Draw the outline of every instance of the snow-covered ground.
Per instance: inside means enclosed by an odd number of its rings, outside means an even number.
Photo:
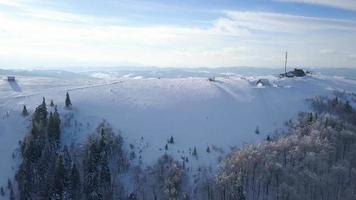
[[[189,157],[188,167],[194,170],[201,165],[210,166],[216,170],[218,157],[222,156],[232,148],[262,140],[277,129],[282,128],[285,121],[296,116],[298,112],[309,109],[305,99],[320,95],[330,95],[335,90],[356,92],[356,81],[339,77],[334,77],[319,75],[313,75],[302,78],[281,79],[274,76],[246,76],[234,75],[217,77],[215,82],[208,81],[206,77],[164,78],[146,78],[142,76],[109,76],[95,72],[90,78],[84,77],[66,79],[62,77],[18,76],[16,82],[11,83],[7,81],[5,76],[0,76],[0,185],[5,186],[8,178],[13,177],[16,167],[16,150],[19,146],[18,142],[23,138],[30,124],[30,117],[22,117],[21,112],[24,104],[31,114],[37,105],[41,103],[42,97],[46,98],[48,105],[51,99],[57,104],[62,117],[62,138],[65,143],[78,145],[91,133],[101,121],[105,120],[124,136],[126,145],[133,144],[137,157],[142,156],[143,164],[151,164],[166,151],[178,160],[182,157]],[[63,109],[66,91],[69,92],[73,105],[71,110]],[[268,86],[255,85],[256,81],[261,78],[266,79],[272,84]],[[168,150],[164,149],[170,136],[174,136],[174,144],[168,144]],[[196,146],[198,158],[194,158],[190,153]],[[256,127],[259,127],[260,134],[255,133]],[[211,153],[205,152],[209,145]]]

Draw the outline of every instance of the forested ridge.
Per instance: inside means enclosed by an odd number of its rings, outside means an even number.
[[[136,199],[171,200],[177,199],[236,200],[299,200],[352,200],[356,198],[356,112],[346,96],[342,98],[336,97],[331,99],[323,97],[317,97],[308,101],[312,108],[313,112],[300,113],[297,119],[288,121],[286,131],[281,134],[267,137],[266,140],[257,144],[247,145],[233,151],[222,160],[218,171],[215,175],[206,167],[200,167],[197,174],[190,176],[184,162],[178,161],[166,153],[150,166],[146,166],[130,162],[134,156],[130,155],[125,147],[125,142],[120,133],[114,130],[108,122],[104,121],[87,138],[82,144],[69,147],[61,143],[61,123],[60,114],[54,104],[47,105],[45,98],[32,115],[31,129],[20,143],[20,162],[14,180],[9,180],[8,187],[10,200],[18,199],[22,200],[33,199],[72,199],[77,200],[88,199],[92,200],[101,199],[125,199],[132,200]],[[67,93],[66,109],[71,109],[72,104]],[[172,136],[168,143],[175,143]],[[28,113],[27,108],[24,115]]]
[[[237,151],[233,152],[223,161],[223,165],[217,178],[217,180],[222,189],[218,191],[220,198],[225,199],[246,199],[257,200],[261,199],[294,200],[314,200],[318,199],[323,200],[351,200],[356,198],[356,113],[348,101],[342,101],[337,98],[330,99],[318,97],[309,101],[315,112],[301,113],[296,121],[290,121],[288,125],[289,129],[286,136],[279,137],[256,145],[248,145]],[[244,194],[244,198],[238,197],[239,188],[243,188]]]

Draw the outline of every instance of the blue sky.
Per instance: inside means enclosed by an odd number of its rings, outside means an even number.
[[[27,68],[45,67],[56,68],[76,66],[86,67],[113,66],[147,66],[170,67],[219,67],[234,66],[279,67],[283,65],[284,52],[289,51],[290,66],[327,67],[356,67],[356,0],[210,0],[63,0],[59,1],[31,0],[0,0],[0,68]]]

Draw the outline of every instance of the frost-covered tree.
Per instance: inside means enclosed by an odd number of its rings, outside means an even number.
[[[218,185],[217,189],[218,199],[241,199],[241,193],[247,200],[258,199],[278,199],[285,200],[289,199],[298,200],[329,199],[341,199],[350,200],[355,198],[356,190],[356,145],[356,115],[354,109],[344,109],[350,104],[337,98],[331,100],[319,97],[311,101],[316,113],[302,113],[296,121],[290,124],[288,133],[284,136],[256,145],[249,145],[233,152],[222,162],[222,167],[216,179]]]
[[[34,113],[33,116],[32,123],[33,121],[33,127],[39,129],[45,128],[47,125],[47,116],[48,114],[45,99],[43,96],[43,100],[41,104],[36,108]]]
[[[122,187],[118,178],[119,174],[127,170],[128,166],[128,160],[125,152],[123,149],[123,140],[121,136],[114,133],[111,127],[107,122],[102,122],[99,126],[94,134],[90,135],[84,146],[84,152],[82,164],[83,168],[83,175],[84,179],[83,184],[85,199],[113,199],[122,198],[123,192],[121,189]]]
[[[157,162],[153,167],[150,173],[153,177],[152,181],[152,186],[153,197],[157,199],[171,199],[169,200],[181,199],[183,194],[181,188],[182,190],[182,184],[184,180],[185,176],[184,170],[182,166],[170,156],[165,154],[159,158]]]

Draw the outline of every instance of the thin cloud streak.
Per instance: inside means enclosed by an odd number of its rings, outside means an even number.
[[[302,3],[319,5],[331,7],[348,10],[352,10],[356,11],[356,1],[354,0],[274,0],[272,1],[289,2]]]

